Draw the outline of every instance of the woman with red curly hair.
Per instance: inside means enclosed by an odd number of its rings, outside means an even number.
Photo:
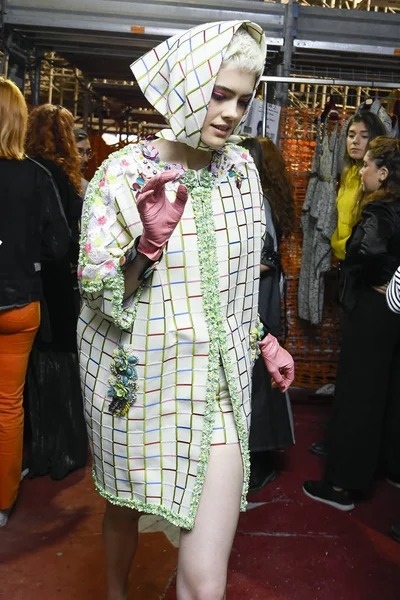
[[[58,186],[63,204],[74,236],[78,243],[78,225],[81,214],[81,201],[79,195],[81,191],[80,160],[73,131],[74,123],[73,115],[66,109],[59,105],[45,104],[33,109],[29,117],[26,150],[27,155],[36,159],[50,171]]]
[[[27,377],[31,434],[29,465],[30,475],[41,475],[49,473],[54,479],[61,479],[71,471],[85,465],[87,456],[87,441],[83,416],[76,343],[76,327],[79,305],[79,297],[76,280],[76,268],[78,252],[79,225],[82,207],[80,192],[80,161],[73,132],[74,120],[72,114],[66,109],[58,105],[45,104],[34,108],[29,117],[26,152],[49,171],[56,182],[72,236],[69,254],[64,259],[43,264],[41,273],[42,287],[42,323],[32,351]]]

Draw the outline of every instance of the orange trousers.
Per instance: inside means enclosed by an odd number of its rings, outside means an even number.
[[[19,487],[22,465],[24,413],[23,408],[23,393],[29,356],[40,322],[40,302],[34,302],[21,308],[0,311],[0,510],[5,510],[12,506],[17,497]]]

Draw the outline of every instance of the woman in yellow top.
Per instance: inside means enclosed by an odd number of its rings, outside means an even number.
[[[386,135],[385,127],[379,118],[374,114],[367,111],[363,111],[354,115],[349,122],[346,135],[346,148],[344,165],[337,200],[338,225],[331,239],[331,243],[334,254],[340,260],[344,260],[345,256],[346,243],[356,222],[355,205],[360,189],[360,180],[359,171],[362,165],[362,161],[370,142],[376,137]]]

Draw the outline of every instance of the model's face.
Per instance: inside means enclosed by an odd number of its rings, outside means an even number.
[[[370,157],[368,151],[364,157],[362,166],[360,170],[360,174],[363,192],[372,193],[376,191],[380,188],[387,177],[388,173],[386,167],[378,167],[374,161]]]
[[[80,157],[81,167],[81,171],[83,174],[87,166],[89,161],[93,154],[91,148],[90,142],[87,138],[77,143],[78,152]]]
[[[347,151],[350,157],[355,160],[361,160],[364,156],[367,150],[368,145],[369,141],[369,134],[368,129],[364,122],[358,122],[352,124],[348,130],[347,139]]]
[[[201,132],[201,138],[202,142],[211,148],[216,149],[221,148],[225,144],[227,139],[232,133],[241,119],[252,96],[256,80],[256,75],[240,70],[235,67],[228,66],[221,69],[217,77],[204,123]]]

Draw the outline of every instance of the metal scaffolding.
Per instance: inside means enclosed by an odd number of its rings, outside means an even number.
[[[217,7],[214,0],[149,0],[144,3],[140,0],[72,0],[62,3],[58,0],[3,0],[1,11],[2,44],[1,71],[19,77],[25,72],[25,94],[30,103],[50,102],[63,104],[72,111],[77,123],[100,130],[137,133],[154,131],[163,125],[161,118],[144,100],[129,70],[130,63],[165,38],[199,23],[210,21],[250,19],[263,26],[268,44],[264,91],[269,100],[281,104],[316,107],[323,104],[330,93],[338,97],[342,106],[350,108],[373,88],[379,96],[385,96],[389,90],[400,86],[400,57],[398,53],[400,23],[399,0],[301,0],[301,5],[293,0],[279,3],[250,0],[221,0]]]

